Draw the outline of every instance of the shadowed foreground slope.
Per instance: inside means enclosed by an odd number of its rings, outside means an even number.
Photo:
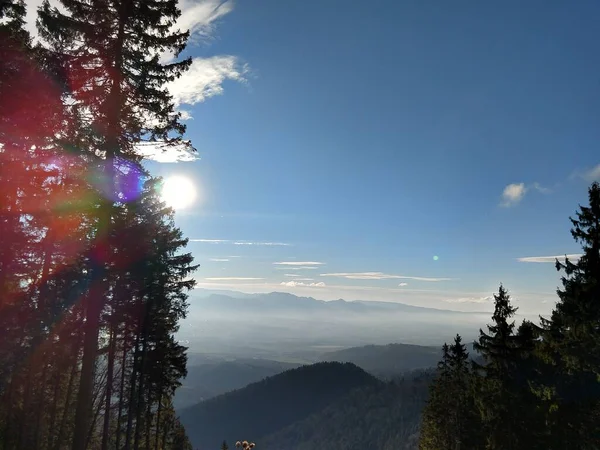
[[[195,448],[218,448],[224,439],[231,442],[241,439],[251,439],[258,443],[263,437],[276,432],[325,408],[354,389],[381,386],[377,379],[353,364],[331,363],[319,363],[287,371],[235,391],[211,399],[181,411],[181,419]]]

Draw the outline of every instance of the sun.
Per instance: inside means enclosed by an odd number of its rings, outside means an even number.
[[[196,198],[196,188],[192,180],[184,176],[171,176],[165,179],[162,185],[161,192],[161,199],[170,207],[177,209],[184,209],[192,205]]]

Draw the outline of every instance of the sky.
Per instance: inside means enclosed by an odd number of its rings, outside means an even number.
[[[491,295],[503,282],[524,314],[548,314],[552,308],[560,278],[553,265],[554,256],[579,254],[581,248],[571,239],[569,218],[587,198],[587,186],[600,176],[600,27],[600,2],[535,1],[471,2],[374,0],[370,2],[331,0],[286,1],[276,0],[183,0],[180,27],[192,29],[192,38],[185,55],[195,58],[190,72],[170,86],[179,109],[187,116],[188,136],[198,150],[196,156],[167,154],[146,163],[151,172],[166,177],[185,176],[196,185],[197,198],[191,207],[176,211],[176,223],[190,239],[188,248],[201,266],[195,275],[199,287],[256,292],[283,291],[322,299],[385,300],[438,308],[477,311],[492,309]]]

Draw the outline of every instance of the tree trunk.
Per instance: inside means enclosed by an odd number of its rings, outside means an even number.
[[[160,431],[162,406],[162,396],[163,398],[162,389],[162,385],[159,389],[158,403],[156,417],[155,443],[155,447],[154,450],[159,450]]]
[[[91,291],[87,297],[85,330],[84,339],[82,364],[75,416],[75,423],[72,450],[86,450],[87,434],[91,421],[95,368],[98,343],[100,318],[102,308],[105,283],[103,279],[105,271],[101,260],[92,270],[92,276]],[[106,229],[106,205],[103,209],[104,220],[100,220],[99,229]]]
[[[118,450],[120,449],[120,444],[122,431],[121,427],[122,417],[124,406],[124,394],[126,374],[127,354],[128,351],[126,345],[126,331],[124,328],[123,345],[123,354],[121,364],[121,371],[120,390],[119,395],[118,414],[117,421],[116,440],[116,444],[115,449]]]
[[[116,341],[116,333],[114,329],[114,325],[112,325],[110,331],[109,345],[108,362],[107,373],[106,392],[104,414],[104,419],[102,439],[101,450],[108,450],[108,443],[110,423],[113,380],[113,376]]]
[[[45,402],[46,398],[45,391],[48,367],[48,365],[44,354],[42,357],[43,361],[43,366],[40,383],[40,392],[38,401],[36,402],[37,414],[34,439],[34,447],[36,450],[40,448],[40,437],[42,433],[42,418],[46,410],[45,406]]]
[[[55,380],[53,392],[53,396],[49,420],[49,428],[48,443],[47,448],[52,449],[54,446],[54,440],[56,436],[54,432],[56,423],[56,418],[58,406],[58,400],[60,396],[61,378],[60,366],[55,368]]]
[[[139,333],[135,339],[133,360],[131,377],[130,377],[128,413],[127,422],[125,446],[125,450],[130,450],[131,444],[133,421],[133,417],[135,409],[136,391],[136,383],[138,372],[139,345]]]
[[[80,336],[76,335],[77,343],[74,347],[75,356],[72,362],[72,366],[69,379],[62,415],[61,421],[56,440],[53,450],[59,450],[63,443],[68,416],[71,411],[70,404],[73,393],[75,383],[75,379],[77,371],[80,340]]]

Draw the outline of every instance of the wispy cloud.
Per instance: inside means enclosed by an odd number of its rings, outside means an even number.
[[[276,270],[298,271],[305,270],[315,270],[319,268],[318,266],[304,266],[298,267],[286,266],[282,266],[280,267],[275,267]]]
[[[214,31],[215,22],[219,19],[232,11],[234,6],[232,1],[212,0],[180,0],[179,4],[182,14],[174,27],[177,28],[190,31],[192,41],[196,40],[200,38],[206,39],[211,37]]]
[[[276,262],[272,263],[275,265],[284,266],[318,266],[326,264],[322,262],[308,261],[283,261],[281,262]]]
[[[380,272],[357,272],[355,273],[329,273],[319,274],[323,277],[333,277],[350,279],[367,280],[403,279],[414,280],[416,281],[433,282],[450,281],[454,279],[450,278],[430,277],[422,277],[398,275],[388,274]]]
[[[208,277],[203,280],[212,281],[253,281],[264,280],[264,278],[248,277]]]
[[[506,186],[503,191],[502,195],[501,206],[506,207],[513,206],[517,204],[522,200],[526,193],[527,189],[524,183],[513,183]]]
[[[228,244],[242,246],[292,246],[288,243],[278,242],[262,242],[244,241],[225,239],[212,239],[198,238],[189,239],[190,242],[204,243],[215,244]],[[230,258],[238,258],[241,256],[230,256]]]
[[[540,183],[536,182],[535,181],[532,185],[532,188],[543,194],[548,194],[552,193],[552,189],[541,185]]]
[[[293,244],[281,242],[262,242],[240,241],[236,241],[232,243],[235,245],[260,246],[290,246]]]
[[[454,298],[450,298],[444,299],[445,302],[452,303],[486,303],[490,302],[493,298],[493,296],[486,296],[484,297],[468,297]]]
[[[203,102],[207,99],[214,96],[223,94],[224,90],[223,85],[226,80],[231,80],[241,82],[245,82],[249,69],[247,65],[241,63],[237,57],[230,55],[218,55],[213,57],[203,58],[197,57],[193,59],[190,68],[179,78],[168,83],[167,87],[172,96],[176,106],[187,105],[193,105]],[[185,113],[191,118],[190,112]]]
[[[230,240],[214,239],[189,239],[190,242],[208,243],[215,244],[228,243],[232,242]]]
[[[284,274],[284,276],[289,277],[301,277],[301,275],[297,274]]]
[[[209,258],[209,261],[214,262],[228,262],[231,260],[227,258]]]
[[[404,287],[408,285],[408,283],[404,282],[400,283],[397,285],[400,287]]]
[[[590,182],[595,181],[600,181],[600,164],[598,164],[598,165],[583,172],[581,175],[585,180]]]
[[[306,283],[300,281],[292,280],[293,281],[285,282],[281,282],[280,286],[293,287],[326,287],[326,285],[324,282],[320,282]]]
[[[553,263],[557,260],[564,262],[566,256],[569,260],[573,261],[577,261],[583,254],[568,254],[566,255],[547,256],[543,256],[523,257],[517,258],[517,261],[521,262],[530,263]]]

